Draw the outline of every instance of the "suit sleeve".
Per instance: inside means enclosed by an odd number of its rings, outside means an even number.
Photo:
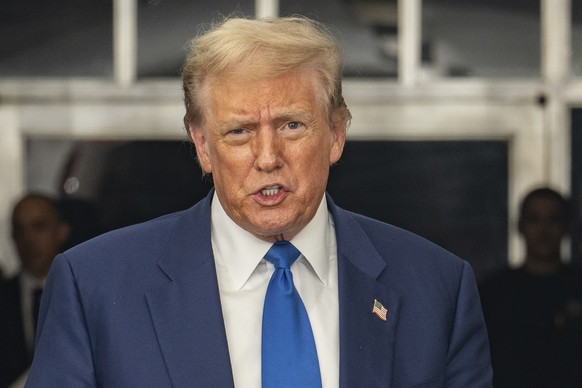
[[[53,263],[43,294],[39,318],[34,359],[25,388],[48,387],[97,387],[93,365],[91,343],[88,333],[83,306],[78,287],[72,268],[66,256],[59,254]]]
[[[449,343],[446,383],[446,387],[459,387],[488,388],[492,387],[492,373],[487,332],[484,321],[474,275],[469,265],[464,262],[457,298],[456,311]]]

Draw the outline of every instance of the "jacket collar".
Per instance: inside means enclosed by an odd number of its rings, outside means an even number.
[[[194,380],[199,386],[233,387],[232,375],[210,238],[210,206],[213,193],[212,189],[206,198],[182,214],[173,237],[159,260],[159,267],[170,281],[162,287],[149,290],[146,295],[156,333],[173,386],[189,386]],[[380,387],[391,381],[398,316],[401,297],[377,280],[389,268],[354,215],[336,206],[327,195],[328,208],[334,220],[338,246],[340,327],[340,388],[360,386]],[[388,310],[386,322],[371,312],[375,299],[381,302]]]
[[[169,280],[164,286],[147,291],[146,296],[156,334],[166,365],[173,386],[190,386],[194,383],[198,386],[233,387],[233,382],[215,268],[210,239],[210,207],[213,189],[208,196],[192,208],[184,212],[178,222],[172,239],[161,256],[158,265]]]

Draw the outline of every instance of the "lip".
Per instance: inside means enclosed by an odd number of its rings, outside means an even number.
[[[266,185],[257,190],[254,195],[254,199],[260,204],[266,206],[273,206],[277,205],[283,201],[287,195],[288,191],[284,185],[277,183]]]

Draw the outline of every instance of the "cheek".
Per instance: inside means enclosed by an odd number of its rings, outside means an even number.
[[[301,164],[302,171],[299,171],[302,175],[321,179],[323,171],[328,170],[332,159],[335,158],[334,151],[329,145],[328,139],[321,139],[320,137],[319,141],[306,143],[298,147],[293,154],[295,159],[293,160],[302,161],[296,164]]]
[[[218,146],[214,149],[212,161],[215,169],[219,169],[219,165],[223,173],[235,173],[244,169],[250,164],[251,164],[253,160],[248,150],[244,147],[224,147]]]
[[[323,188],[324,190],[326,185],[330,167],[328,159],[327,154],[324,153],[321,157],[309,159],[302,168],[302,170],[298,173],[302,174],[304,182],[310,182],[306,190],[313,191],[315,195]]]
[[[242,184],[241,182],[249,175],[252,168],[252,161],[244,151],[245,150],[225,149],[217,148],[212,155],[210,164],[212,165],[213,169],[212,173],[216,184],[218,179],[221,181],[224,188],[234,188],[235,185]]]

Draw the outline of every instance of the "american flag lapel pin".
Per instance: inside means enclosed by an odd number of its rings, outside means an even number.
[[[387,310],[379,301],[375,299],[373,304],[372,313],[376,314],[378,317],[384,321],[387,321]]]

